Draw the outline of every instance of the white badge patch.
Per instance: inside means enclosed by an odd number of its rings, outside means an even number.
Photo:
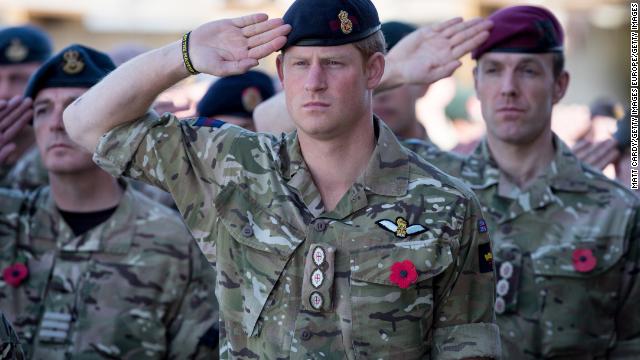
[[[504,279],[502,279],[498,281],[496,289],[496,293],[501,296],[505,296],[509,291],[509,286],[510,288],[508,281]]]
[[[322,265],[325,259],[325,252],[323,248],[318,246],[313,251],[313,262],[318,266]]]
[[[504,262],[500,267],[499,272],[501,277],[503,278],[510,279],[513,274],[513,265],[509,262]]]
[[[315,309],[317,310],[321,309],[323,304],[323,300],[322,295],[318,292],[315,292],[311,293],[309,301],[310,301],[310,305]]]
[[[311,282],[314,288],[319,288],[322,284],[324,280],[324,273],[319,269],[317,269],[312,273],[311,278]]]

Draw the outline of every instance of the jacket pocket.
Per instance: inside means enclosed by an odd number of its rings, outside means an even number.
[[[304,234],[288,224],[283,218],[262,208],[245,191],[233,186],[225,188],[216,201],[220,221],[224,230],[218,232],[219,236],[217,245],[218,287],[217,292],[222,315],[227,322],[241,324],[244,334],[256,337],[260,332],[259,319],[266,306],[275,306],[277,301],[273,293],[277,283],[289,260],[297,248],[304,241]]]
[[[540,331],[542,351],[543,356],[567,356],[584,354],[603,355],[615,333],[615,317],[620,297],[624,263],[621,259],[624,252],[625,240],[622,235],[601,235],[603,236],[580,237],[571,243],[542,246],[531,254],[531,259],[536,285],[539,289],[540,302]]]
[[[357,358],[368,358],[372,356],[385,358],[392,355],[406,355],[405,359],[423,358],[429,350],[428,343],[429,330],[433,324],[434,298],[434,289],[433,278],[445,271],[453,263],[450,245],[439,243],[438,239],[419,239],[380,246],[371,247],[351,253],[351,295],[353,340]],[[403,279],[414,280],[403,283]]]

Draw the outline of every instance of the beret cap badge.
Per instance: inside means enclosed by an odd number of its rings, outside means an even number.
[[[340,21],[340,26],[341,30],[344,34],[348,34],[352,32],[353,28],[353,24],[349,18],[349,16],[347,12],[343,10],[342,9],[338,15],[338,17]]]
[[[80,55],[78,51],[72,50],[67,50],[63,55],[63,63],[64,61],[63,70],[65,74],[74,75],[79,73],[83,70],[85,65],[83,61],[80,59]]]
[[[23,44],[22,44],[21,40],[16,38],[11,40],[11,44],[6,48],[5,53],[6,58],[10,61],[17,63],[22,61],[28,56],[29,52],[28,48]]]

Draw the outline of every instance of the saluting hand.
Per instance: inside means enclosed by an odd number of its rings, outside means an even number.
[[[198,71],[218,76],[225,76],[243,73],[257,65],[259,60],[280,49],[286,42],[286,35],[291,31],[291,26],[283,23],[283,19],[268,19],[267,14],[253,14],[232,19],[227,19],[215,21],[204,24],[192,31],[189,43],[189,53],[193,66]]]
[[[389,74],[385,74],[385,88],[391,88],[395,86],[406,84],[418,84],[429,85],[441,79],[449,76],[461,65],[460,58],[482,44],[489,36],[489,29],[493,26],[492,22],[480,18],[464,21],[460,18],[455,18],[432,26],[422,27],[405,37],[392,48],[386,57]]]
[[[605,169],[610,164],[616,161],[621,155],[618,149],[618,144],[616,140],[611,138],[596,143],[583,139],[579,140],[572,149],[577,158],[581,161],[601,171]]]
[[[10,163],[11,156],[16,149],[16,137],[29,123],[33,117],[32,102],[31,98],[25,98],[21,96],[15,96],[8,101],[4,100],[0,100],[0,165],[6,165]]]

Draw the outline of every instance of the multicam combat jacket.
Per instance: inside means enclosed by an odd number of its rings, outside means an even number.
[[[264,359],[337,359],[348,358],[459,359],[472,356],[498,357],[498,333],[493,321],[494,282],[489,241],[476,200],[468,188],[405,150],[386,126],[374,118],[378,140],[367,169],[331,211],[326,211],[302,155],[296,133],[281,137],[253,133],[231,125],[205,119],[181,121],[166,113],[161,119],[152,112],[138,121],[116,128],[103,136],[93,159],[112,174],[123,174],[154,184],[171,193],[193,236],[208,259],[216,264],[218,281],[216,291],[220,304],[221,358]],[[408,280],[406,289],[399,279]],[[398,271],[392,278],[392,267]]]
[[[0,308],[14,325],[29,359],[166,359],[216,358],[217,352],[215,348],[216,339],[207,339],[206,334],[217,321],[213,284],[215,274],[195,245],[178,215],[128,187],[111,218],[82,235],[76,237],[58,212],[48,186],[28,193],[0,189],[0,269],[4,273],[0,283]]]
[[[559,138],[554,137],[555,157],[546,172],[523,191],[514,185],[500,172],[485,139],[468,158],[439,151],[421,141],[408,141],[405,145],[447,173],[462,178],[478,196],[491,233],[496,263],[497,285],[496,313],[501,335],[504,359],[640,359],[640,283],[638,277],[640,266],[640,216],[638,199],[627,189],[580,162]]]

